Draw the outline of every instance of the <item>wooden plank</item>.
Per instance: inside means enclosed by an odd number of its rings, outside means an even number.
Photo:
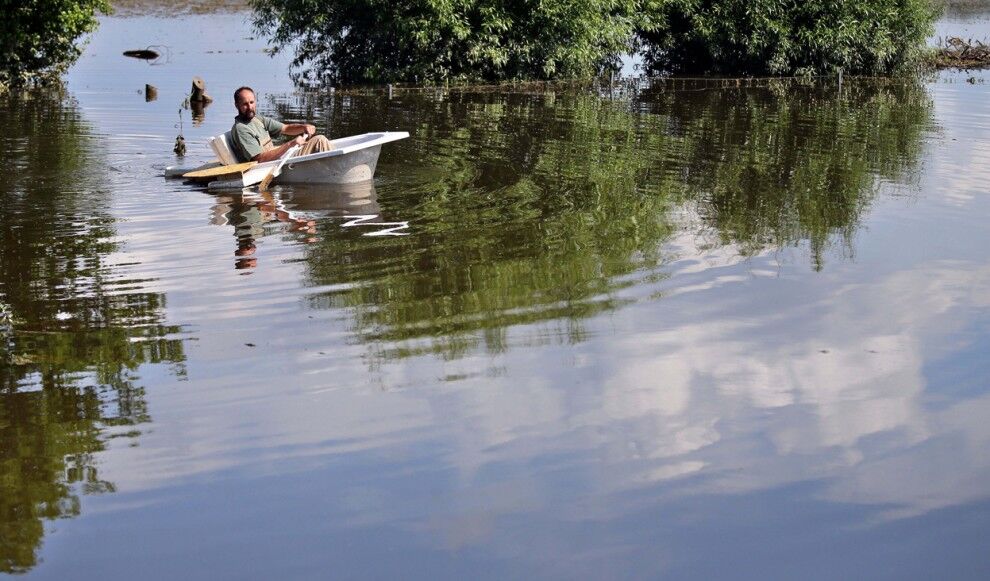
[[[194,167],[179,167],[175,166],[167,167],[164,172],[164,177],[169,178],[175,178],[182,177],[187,173],[209,169],[222,166],[219,161],[213,161],[215,162],[210,162]]]
[[[221,176],[233,174],[240,174],[259,163],[255,161],[250,161],[244,163],[220,166],[211,168],[193,171],[183,174],[183,177],[192,179],[217,178]]]

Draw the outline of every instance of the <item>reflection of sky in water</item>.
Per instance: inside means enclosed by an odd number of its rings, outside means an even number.
[[[260,268],[249,278],[229,268],[234,233],[209,222],[224,201],[181,186],[141,187],[153,173],[146,165],[167,162],[173,110],[193,75],[202,75],[216,98],[203,127],[189,130],[198,140],[229,125],[227,93],[242,82],[285,91],[287,80],[277,64],[250,53],[251,66],[230,74],[241,53],[209,58],[176,50],[168,67],[86,57],[69,78],[86,116],[107,134],[149,133],[147,140],[108,142],[110,160],[134,160],[136,148],[147,147],[148,160],[113,177],[124,260],[168,298],[168,319],[188,327],[197,339],[188,343],[187,382],[151,368],[143,376],[155,422],[135,447],[113,446],[102,458],[102,473],[117,485],[117,494],[86,498],[82,517],[61,523],[45,543],[46,563],[33,571],[38,577],[69,578],[76,572],[126,579],[140,567],[145,577],[447,577],[654,578],[667,571],[672,577],[897,578],[935,570],[951,578],[979,578],[990,564],[980,550],[988,521],[990,408],[984,353],[990,328],[990,269],[985,256],[990,199],[985,192],[990,110],[984,86],[947,73],[930,85],[940,132],[932,136],[917,190],[887,183],[854,239],[854,256],[812,273],[802,244],[742,259],[733,247],[711,248],[692,230],[670,239],[669,277],[617,291],[632,304],[587,320],[582,343],[566,344],[555,320],[511,327],[502,353],[375,363],[365,346],[353,340],[343,311],[302,309],[308,296],[333,289],[303,287],[302,242],[290,233],[258,239]],[[208,20],[105,22],[89,53],[171,42],[177,28],[236,40],[245,29],[208,26]],[[145,81],[161,86],[159,103],[145,104],[137,91]],[[147,128],[149,112],[159,111],[169,123]],[[387,213],[390,191],[380,187],[377,200]],[[111,106],[131,91],[135,102]]]

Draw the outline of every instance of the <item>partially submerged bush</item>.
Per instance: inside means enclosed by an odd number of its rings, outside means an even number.
[[[414,81],[535,79],[588,77],[617,64],[621,54],[630,52],[639,0],[581,0],[534,2],[518,2],[494,0],[411,0],[399,3],[359,0],[328,2],[320,0],[252,0],[255,27],[270,38],[277,51],[288,47],[295,50],[294,66],[300,69],[297,79],[333,83],[353,83]]]
[[[528,80],[588,77],[617,66],[622,55],[642,47],[648,68],[663,73],[687,73],[749,75],[829,74],[840,68],[849,73],[889,73],[912,63],[920,54],[938,11],[929,0],[548,0],[534,3],[505,0],[412,0],[396,3],[367,0],[253,0],[255,29],[268,36],[276,50],[295,50],[296,80],[326,83],[438,82],[448,80]]]
[[[95,29],[97,22],[95,15],[97,11],[108,13],[111,9],[108,0],[30,0],[21,2],[5,2],[4,17],[4,26],[0,27],[0,88],[43,82],[58,77],[81,55],[81,49],[76,43],[80,36]]]
[[[880,74],[895,71],[915,62],[933,28],[938,12],[930,0],[646,0],[653,24],[650,30],[641,30],[641,37],[647,47],[645,62],[650,69],[673,73],[700,73],[762,75],[822,74],[841,69],[847,73]]]

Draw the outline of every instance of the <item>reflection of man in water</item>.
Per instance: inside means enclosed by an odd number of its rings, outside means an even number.
[[[252,161],[263,162],[275,160],[279,158],[294,145],[302,145],[301,151],[296,155],[302,155],[331,150],[332,146],[325,136],[315,135],[316,129],[312,124],[284,124],[273,119],[261,116],[256,114],[256,100],[254,91],[248,87],[241,87],[234,92],[234,100],[238,113],[231,131],[232,149],[240,162]],[[272,137],[278,137],[282,135],[297,137],[279,146],[273,146]]]
[[[261,199],[252,199],[244,195],[217,195],[211,222],[218,225],[225,224],[234,226],[234,235],[237,241],[237,247],[234,252],[236,269],[254,269],[257,265],[257,249],[256,240],[266,235],[266,224],[273,222],[287,223],[290,231],[303,233],[302,243],[315,243],[316,221],[294,216],[281,207],[279,203],[269,194],[263,194]]]

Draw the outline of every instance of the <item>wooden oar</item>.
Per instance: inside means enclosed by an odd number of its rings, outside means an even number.
[[[216,179],[222,176],[234,174],[240,174],[258,164],[255,160],[243,163],[227,165],[223,165],[206,169],[192,171],[183,174],[183,178],[198,180],[211,179]]]
[[[265,192],[269,188],[271,181],[281,173],[281,169],[288,159],[292,157],[301,146],[299,145],[295,145],[286,151],[280,159],[278,164],[274,167],[272,169],[259,184],[259,191]]]

